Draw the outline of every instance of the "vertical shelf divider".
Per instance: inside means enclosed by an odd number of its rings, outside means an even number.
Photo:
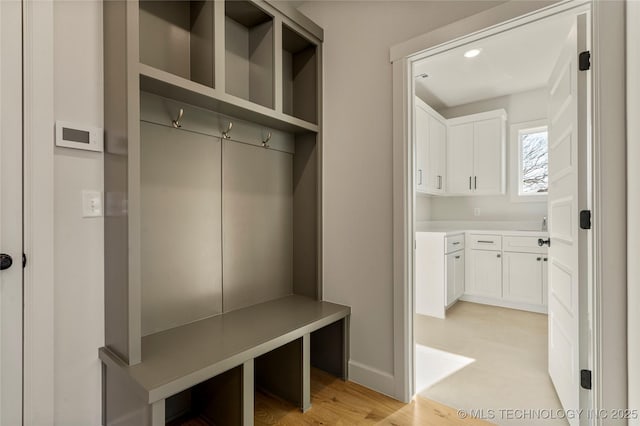
[[[274,93],[275,97],[274,102],[274,108],[276,112],[283,113],[283,78],[282,45],[282,29],[283,21],[281,17],[277,16],[274,19]]]
[[[225,45],[226,41],[225,30],[225,1],[214,1],[214,49],[215,53],[214,64],[214,74],[215,78],[214,85],[214,89],[220,93],[226,93],[226,84]]]

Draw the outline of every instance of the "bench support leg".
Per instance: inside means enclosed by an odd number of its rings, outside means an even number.
[[[164,399],[157,401],[151,405],[151,426],[165,426],[165,400]]]
[[[243,426],[254,426],[254,360],[252,359],[243,363],[242,380],[242,410]]]
[[[302,388],[301,397],[301,408],[304,413],[311,408],[311,398],[310,385],[311,381],[310,376],[310,334],[305,334],[302,339],[302,378],[301,382]]]

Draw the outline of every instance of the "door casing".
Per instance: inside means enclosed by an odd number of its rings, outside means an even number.
[[[591,12],[592,80],[591,120],[592,176],[587,188],[593,200],[594,216],[589,271],[589,288],[584,307],[593,331],[588,342],[590,366],[593,370],[593,389],[585,394],[593,409],[611,409],[626,407],[627,372],[625,363],[613,362],[615,356],[626,352],[626,284],[623,272],[626,268],[625,183],[625,120],[624,85],[619,84],[624,78],[624,1],[605,2],[576,0],[532,4],[513,1],[404,42],[391,48],[390,54],[393,67],[393,104],[394,282],[394,394],[399,400],[409,401],[414,395],[414,343],[413,338],[414,276],[413,263],[414,229],[413,152],[411,126],[413,86],[412,71],[413,62],[490,35],[561,13]],[[607,294],[602,291],[606,276]],[[606,143],[608,151],[601,148]]]

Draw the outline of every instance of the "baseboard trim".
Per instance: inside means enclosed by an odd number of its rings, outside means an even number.
[[[388,396],[395,398],[394,394],[395,386],[395,379],[393,375],[369,366],[353,361],[349,361],[349,380]]]
[[[538,305],[508,301],[481,296],[465,294],[458,300],[464,301],[495,306],[526,311],[547,314],[547,306]]]

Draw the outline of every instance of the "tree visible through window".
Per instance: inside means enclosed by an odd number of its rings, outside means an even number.
[[[546,126],[540,128],[520,130],[519,135],[520,167],[519,176],[519,191],[520,195],[525,195],[546,194],[548,191],[548,132]]]

